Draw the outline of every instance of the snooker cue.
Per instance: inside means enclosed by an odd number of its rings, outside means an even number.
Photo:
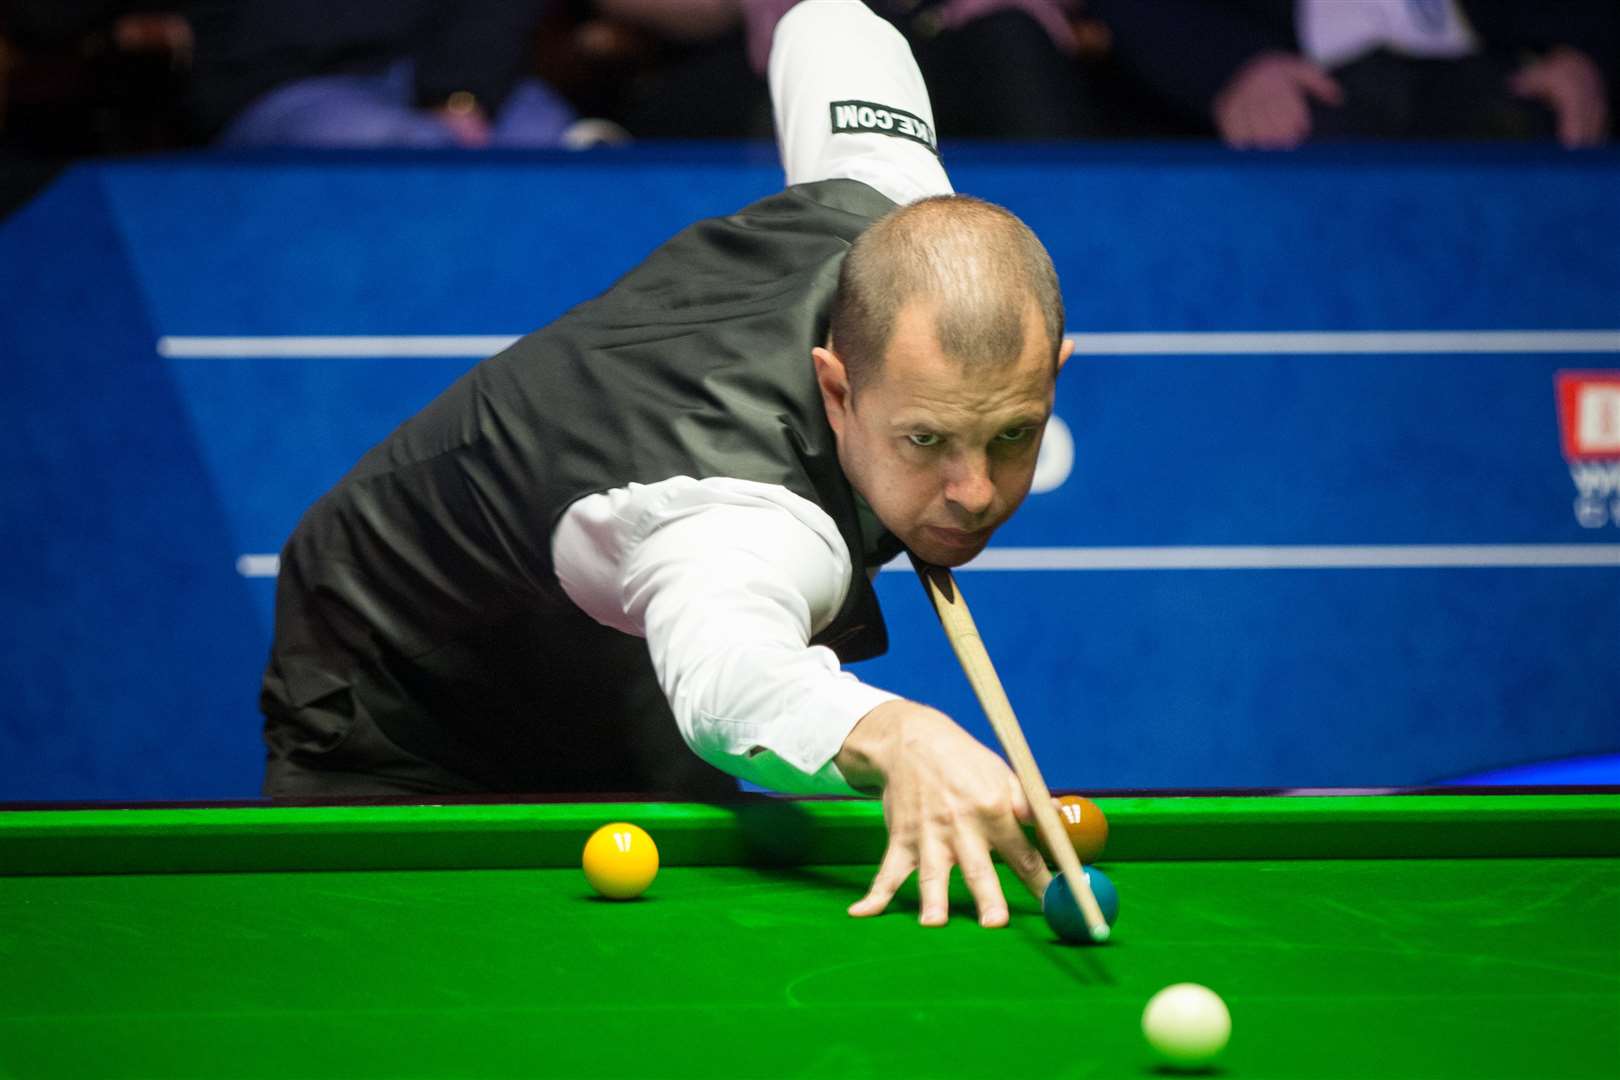
[[[1004,751],[1030,805],[1038,832],[1071,886],[1071,891],[1094,942],[1105,942],[1111,934],[1013,710],[960,591],[949,569],[928,564],[911,554],[913,566],[936,611],[946,635]]]

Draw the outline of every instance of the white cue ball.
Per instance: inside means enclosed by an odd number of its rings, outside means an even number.
[[[1191,983],[1179,983],[1162,989],[1150,999],[1143,1013],[1142,1028],[1147,1041],[1167,1062],[1180,1067],[1197,1067],[1211,1062],[1228,1043],[1231,1030],[1230,1014],[1222,998],[1207,987]]]

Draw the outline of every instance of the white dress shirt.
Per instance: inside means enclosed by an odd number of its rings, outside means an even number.
[[[1454,59],[1476,52],[1478,40],[1455,0],[1296,0],[1296,23],[1303,53],[1326,69],[1343,65],[1381,47],[1413,58]]]
[[[859,718],[893,696],[842,671],[832,650],[808,643],[841,609],[850,579],[852,557],[828,513],[783,487],[733,478],[694,479],[682,476],[647,485],[636,484],[580,499],[564,513],[552,538],[553,559],[562,588],[583,611],[605,625],[643,637],[684,739],[699,756],[727,772],[774,791],[848,794],[851,789],[832,761]],[[783,17],[776,30],[768,70],[780,150],[788,185],[842,177],[862,181],[901,204],[952,190],[937,156],[922,142],[889,134],[833,131],[832,101],[857,101],[889,106],[934,124],[923,80],[901,35],[856,0],[806,0]]]

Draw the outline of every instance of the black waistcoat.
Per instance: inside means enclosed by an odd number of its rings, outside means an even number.
[[[263,699],[272,721],[336,694],[350,694],[398,744],[493,787],[545,784],[540,758],[598,756],[627,705],[616,688],[650,678],[644,643],[590,621],[564,596],[550,563],[550,536],[566,507],[588,494],[678,476],[733,477],[780,485],[820,506],[833,518],[854,559],[844,608],[816,639],[848,662],[880,654],[887,647],[883,624],[866,571],[899,550],[844,478],[814,378],[810,348],[823,341],[842,256],[857,235],[895,204],[863,183],[835,180],[794,187],[727,217],[701,221],[670,240],[602,295],[480,364],[373,450],[305,516],[284,550],[277,600],[276,638]],[[563,710],[566,735],[553,722]]]

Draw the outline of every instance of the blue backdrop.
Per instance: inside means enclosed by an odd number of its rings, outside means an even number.
[[[1045,239],[1057,264],[1080,351],[1061,377],[1057,412],[1073,443],[1072,470],[1058,461],[984,562],[961,582],[1049,780],[1058,787],[1406,785],[1518,761],[1620,749],[1620,491],[1598,492],[1602,521],[1577,521],[1573,475],[1562,455],[1553,379],[1560,370],[1620,370],[1620,156],[1514,148],[1339,150],[1248,156],[1207,148],[947,149],[957,187],[1012,207]],[[273,557],[302,510],[376,441],[474,362],[480,342],[422,337],[516,336],[601,290],[675,229],[766,195],[782,181],[769,148],[660,148],[570,155],[191,157],[81,167],[0,227],[0,351],[7,369],[0,506],[1,674],[11,691],[0,715],[0,799],[205,798],[254,795],[260,763],[255,695],[270,632]],[[990,737],[913,578],[893,572],[879,577],[894,649],[859,669],[864,678],[942,706]],[[1366,337],[1425,330],[1442,339]]]

